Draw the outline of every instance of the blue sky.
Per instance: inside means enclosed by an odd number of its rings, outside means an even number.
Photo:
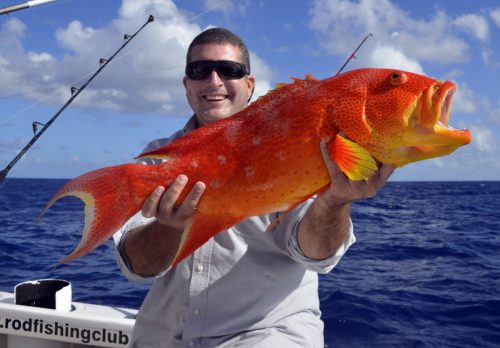
[[[500,142],[500,3],[496,1],[456,1],[320,0],[312,1],[265,0],[261,1],[239,0],[185,0],[62,0],[0,16],[0,169],[6,165],[32,137],[32,121],[45,123],[69,98],[70,86],[80,86],[98,66],[99,58],[109,57],[122,43],[123,34],[133,34],[152,13],[156,19],[96,79],[60,117],[10,173],[11,177],[69,178],[100,167],[131,162],[149,140],[166,136],[183,126],[190,113],[181,81],[186,50],[191,39],[208,26],[225,27],[239,34],[251,49],[252,69],[258,81],[256,95],[262,95],[276,83],[289,81],[289,77],[304,77],[307,72],[321,79],[334,75],[363,37],[370,32],[375,35],[361,48],[356,59],[347,68],[374,67],[400,68],[455,82],[458,90],[454,98],[450,123],[456,128],[466,128],[472,130],[473,142],[449,156],[413,164],[397,170],[391,180],[500,180],[500,156],[497,149]],[[0,0],[0,8],[21,2],[17,0]]]

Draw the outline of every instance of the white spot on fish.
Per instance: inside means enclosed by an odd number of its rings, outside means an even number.
[[[225,165],[226,163],[226,157],[223,155],[218,155],[217,158],[219,162],[221,165]]]
[[[288,122],[282,122],[278,125],[280,130],[280,131],[286,134],[287,133],[289,132],[290,128]]]
[[[244,170],[247,177],[251,177],[255,175],[255,171],[253,167],[249,166],[245,167],[244,166]]]
[[[213,189],[217,189],[221,188],[222,185],[221,185],[220,181],[216,180],[215,180],[211,182],[210,185]]]
[[[286,157],[283,151],[280,151],[276,153],[276,158],[281,161],[283,161],[287,158]]]
[[[252,140],[252,144],[256,146],[261,144],[262,141],[260,137],[254,137]]]
[[[198,166],[198,161],[197,163],[196,159],[193,159],[190,164],[191,168],[196,169]]]

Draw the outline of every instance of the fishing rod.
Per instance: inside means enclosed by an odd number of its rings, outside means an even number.
[[[57,118],[74,100],[87,86],[114,58],[124,47],[129,44],[141,30],[148,24],[154,21],[154,17],[150,15],[147,21],[132,35],[124,34],[124,42],[120,48],[110,57],[107,59],[101,58],[99,62],[100,66],[92,76],[79,88],[71,87],[71,96],[67,102],[57,111],[43,127],[40,131],[36,132],[35,126],[33,126],[34,134],[33,138],[29,142],[19,153],[0,173],[0,184],[1,184],[11,169],[29,149]],[[38,123],[36,124],[40,125],[42,124]]]
[[[29,1],[22,3],[18,4],[9,6],[2,8],[0,8],[0,15],[5,14],[7,14],[16,11],[25,9],[36,6],[47,4],[58,0],[31,0],[33,1]]]
[[[338,71],[336,74],[336,76],[340,74],[341,72],[353,58],[357,58],[356,55],[356,54],[360,48],[369,38],[373,36],[373,35],[374,34],[370,33],[365,36],[365,37],[357,47],[352,53],[343,65]]]

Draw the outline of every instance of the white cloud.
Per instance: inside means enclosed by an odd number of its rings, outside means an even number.
[[[459,28],[471,34],[481,41],[487,41],[489,38],[489,26],[487,20],[484,16],[475,14],[469,14],[458,17],[452,23]]]
[[[82,162],[79,156],[74,155],[70,155],[70,160],[72,164],[78,164]]]
[[[463,70],[456,68],[454,68],[444,76],[444,78],[449,80],[456,79],[462,76],[463,76],[464,72]]]
[[[207,11],[218,11],[223,13],[227,17],[232,14],[236,12],[240,15],[244,16],[249,6],[253,5],[250,0],[240,0],[236,1],[226,0],[203,0],[204,9]]]
[[[122,4],[115,18],[102,27],[91,27],[80,21],[74,21],[64,24],[56,31],[54,44],[63,49],[62,57],[39,51],[26,51],[23,45],[23,41],[29,30],[24,23],[15,18],[8,19],[0,29],[0,95],[38,91],[25,96],[38,101],[46,98],[55,105],[61,105],[70,97],[69,86],[80,87],[84,82],[99,66],[99,58],[108,58],[123,44],[123,34],[132,34],[145,23],[149,15],[153,14],[155,18],[102,72],[76,100],[74,104],[82,107],[112,110],[130,113],[150,113],[183,115],[189,113],[182,81],[185,56],[189,43],[202,29],[199,25],[192,22],[190,15],[178,8],[172,0],[122,0]],[[257,93],[262,93],[270,84],[268,79],[269,71],[265,62],[253,54],[253,69],[258,80]],[[51,95],[46,92],[65,86]]]
[[[473,91],[468,87],[466,83],[456,83],[457,90],[453,98],[453,105],[452,107],[453,113],[473,113],[477,111],[478,107],[476,103],[477,98]]]
[[[394,47],[388,46],[382,46],[374,49],[371,53],[368,59],[371,67],[392,68],[399,69],[416,73],[420,74],[424,74],[423,68],[421,66],[417,61],[410,58],[405,55],[405,54]]]
[[[497,109],[491,112],[491,116],[490,119],[496,124],[500,125],[500,108]]]
[[[316,0],[310,12],[310,25],[319,35],[318,41],[323,49],[330,53],[344,55],[368,33],[372,33],[376,36],[372,39],[380,45],[374,48],[373,44],[367,44],[364,50],[373,50],[380,46],[390,46],[399,57],[411,57],[410,66],[417,61],[447,64],[466,62],[469,57],[469,47],[466,42],[456,35],[452,26],[452,19],[439,9],[427,19],[416,19],[393,3],[387,0],[363,0],[356,2],[337,0]]]
[[[500,7],[497,7],[497,8],[491,11],[490,14],[491,17],[497,26],[500,27]]]
[[[490,129],[478,125],[474,125],[470,127],[470,129],[473,136],[472,143],[479,152],[491,153],[496,152],[498,147],[496,143],[497,143],[495,137]]]
[[[2,25],[2,39],[0,42],[6,43],[11,39],[15,40],[20,38],[24,36],[27,29],[25,24],[15,17],[9,19]]]
[[[256,84],[252,100],[253,101],[258,97],[263,95],[267,93],[272,87],[270,82],[273,78],[272,71],[270,67],[260,58],[254,53],[250,52],[251,65],[252,73],[256,79]]]
[[[40,62],[45,62],[50,60],[53,59],[52,55],[49,54],[45,52],[40,53],[32,52],[28,52],[28,57],[31,61],[35,63]]]
[[[59,44],[63,47],[69,49],[74,52],[78,52],[82,49],[90,49],[88,43],[97,39],[100,35],[99,30],[94,29],[89,27],[84,28],[81,22],[77,21],[72,21],[66,29],[59,29],[56,34]]]

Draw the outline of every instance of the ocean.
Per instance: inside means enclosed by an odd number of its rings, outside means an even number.
[[[376,197],[353,205],[352,216],[358,241],[330,274],[320,276],[320,297],[325,329],[325,343],[331,347],[500,347],[500,182],[389,182]],[[28,280],[50,278],[66,279],[72,283],[74,301],[138,308],[151,283],[131,283],[122,276],[116,264],[113,244],[111,240],[89,255],[68,264],[57,266],[58,260],[69,253],[79,242],[83,223],[83,204],[78,199],[66,198],[56,203],[41,220],[36,219],[50,197],[67,180],[49,179],[8,179],[0,188],[0,291],[13,292],[14,285]]]

